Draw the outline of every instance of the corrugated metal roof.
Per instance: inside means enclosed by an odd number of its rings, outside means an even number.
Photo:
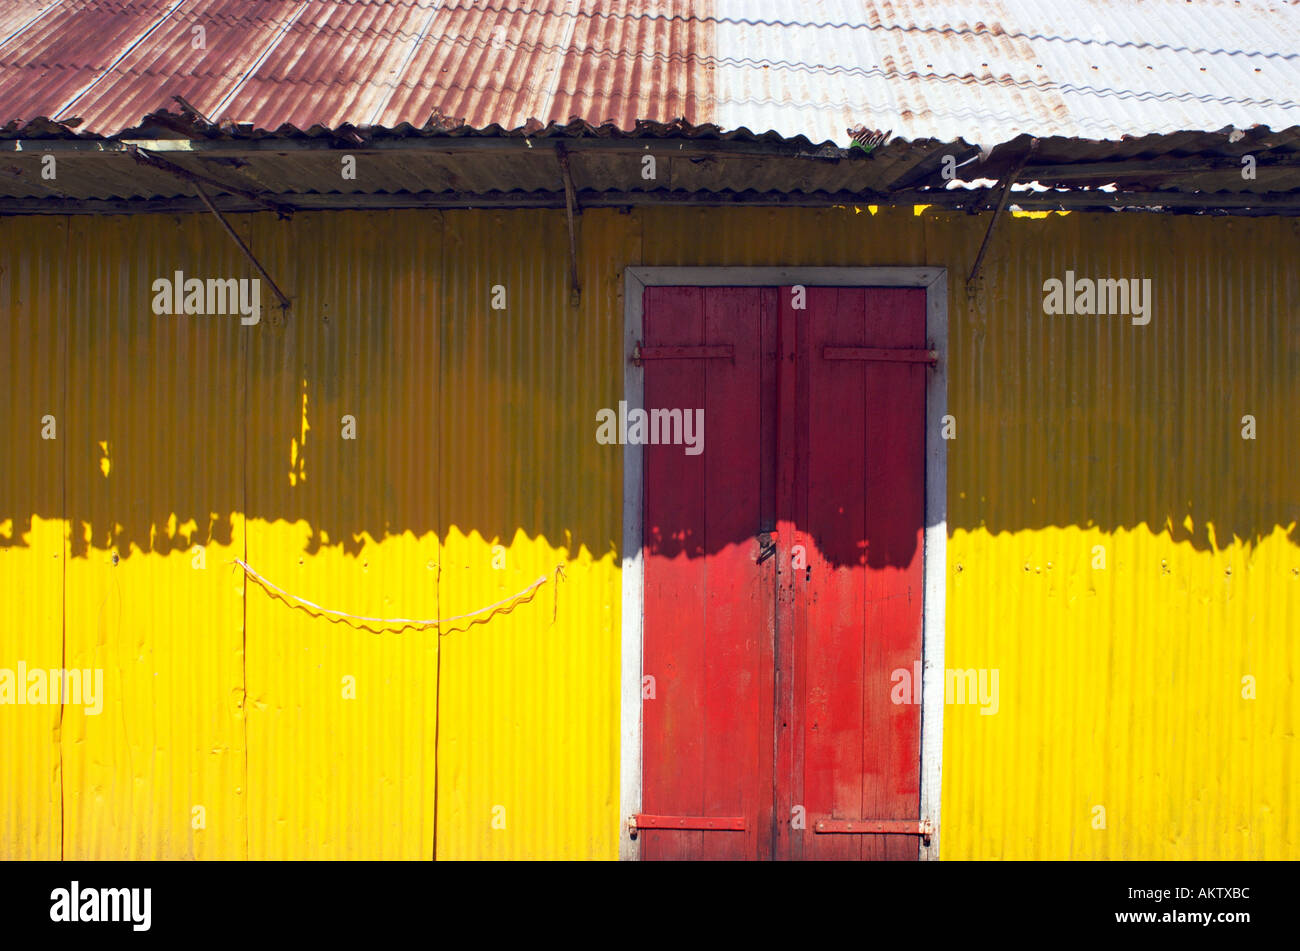
[[[226,209],[564,204],[564,185],[551,138],[581,152],[570,164],[580,203],[622,205],[647,201],[806,203],[925,201],[976,210],[994,205],[986,186],[1020,167],[1033,136],[1038,148],[1018,180],[1073,193],[1016,194],[1022,207],[1129,208],[1251,214],[1300,214],[1300,41],[1297,3],[1145,0],[1121,4],[1064,0],[1048,13],[1019,0],[974,6],[891,0],[818,0],[790,13],[770,0],[597,0],[346,2],[335,0],[98,0],[53,4],[29,0],[0,13],[0,212],[177,211],[201,209],[189,176],[206,181]],[[871,156],[835,145],[857,125],[894,132]],[[338,148],[365,152],[364,175],[340,177]],[[664,171],[649,182],[638,175],[642,149],[654,149]],[[165,150],[170,166],[138,163],[136,147]],[[59,178],[48,181],[40,164],[46,150],[59,151]],[[950,154],[961,166],[954,183],[939,174]],[[1241,174],[1246,154],[1259,161],[1255,178]]]
[[[261,128],[424,125],[433,113],[462,119],[472,127],[581,120],[630,132],[638,120],[671,121],[847,142],[846,128],[860,123],[905,137],[994,144],[1025,134],[1093,139],[1263,124],[1279,130],[1300,123],[1300,13],[1295,2],[1236,3],[1229,0],[1181,0],[936,3],[923,0],[821,0],[793,5],[786,0],[419,0],[383,2],[328,0],[89,0],[57,3],[24,0],[0,12],[0,122],[82,118],[81,129],[109,136],[130,128],[180,95],[206,116]]]
[[[984,0],[974,3],[903,0],[829,0],[799,5],[793,18],[784,0],[718,0],[718,124],[782,130],[794,128],[811,138],[838,136],[851,119],[903,135],[994,144],[1023,134],[1091,139],[1263,124],[1281,128],[1296,124],[1300,19],[1294,3],[1167,0],[1051,0]]]

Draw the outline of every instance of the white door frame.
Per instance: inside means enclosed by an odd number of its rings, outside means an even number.
[[[643,407],[644,368],[631,364],[632,351],[643,334],[643,290],[648,286],[767,286],[916,287],[925,289],[927,345],[938,353],[938,365],[927,371],[925,437],[925,494],[923,638],[923,663],[921,707],[920,812],[934,827],[927,846],[919,839],[919,859],[939,859],[940,825],[946,576],[946,447],[941,435],[941,421],[947,413],[947,269],[939,267],[630,267],[625,270],[624,303],[624,396],[629,410]],[[629,836],[628,818],[641,811],[642,788],[643,524],[643,447],[627,443],[623,452],[622,612],[620,803],[619,857],[627,861],[640,859],[640,841]]]

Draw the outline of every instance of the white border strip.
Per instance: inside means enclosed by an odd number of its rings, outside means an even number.
[[[939,356],[937,366],[927,372],[926,415],[926,479],[924,572],[920,814],[930,819],[934,830],[927,845],[920,839],[919,857],[923,860],[937,860],[940,856],[941,779],[945,677],[946,551],[947,444],[941,435],[942,421],[947,412],[948,305],[946,271],[926,285],[927,337]]]
[[[624,446],[623,459],[622,640],[619,859],[636,860],[640,859],[640,841],[629,836],[628,819],[641,810],[642,772],[642,713],[641,698],[643,647],[643,590],[644,568],[642,558],[643,528],[642,447],[629,442]],[[644,369],[630,363],[630,356],[642,333],[644,284],[638,276],[639,268],[628,268],[625,273],[624,301],[625,323],[622,353],[624,369],[624,397],[630,409],[643,407]]]
[[[918,844],[919,858],[928,861],[940,858],[940,825],[946,578],[946,446],[941,437],[941,419],[947,412],[947,269],[942,267],[627,267],[624,275],[624,393],[629,409],[643,407],[644,371],[628,362],[643,328],[643,292],[646,286],[779,286],[918,287],[926,290],[927,341],[938,354],[938,366],[927,371],[925,452],[926,456],[922,706],[920,781],[920,811],[934,826],[929,845]],[[642,499],[642,447],[625,444],[623,456],[622,654],[619,858],[626,860],[640,859],[639,843],[628,835],[627,819],[641,810],[642,776],[642,745],[641,695],[643,626]]]

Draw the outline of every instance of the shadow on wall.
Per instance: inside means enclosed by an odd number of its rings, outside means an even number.
[[[338,265],[338,247],[358,238],[346,216],[316,216],[293,224],[293,243],[315,280],[280,279],[304,290],[287,316],[267,305],[259,325],[244,327],[236,317],[156,316],[148,309],[150,281],[178,266],[193,273],[243,273],[219,237],[195,238],[208,224],[181,219],[176,262],[150,244],[136,250],[126,241],[121,262],[79,285],[82,298],[47,319],[68,322],[50,377],[66,381],[67,396],[54,404],[66,469],[67,498],[36,493],[21,478],[0,478],[0,546],[23,546],[34,517],[69,520],[71,557],[109,550],[128,560],[139,552],[184,552],[196,544],[231,544],[259,521],[309,525],[304,555],[329,547],[356,556],[368,542],[402,534],[445,537],[452,527],[509,544],[519,529],[576,553],[584,546],[597,558],[614,551],[619,532],[619,453],[594,443],[594,391],[612,392],[617,371],[610,355],[622,336],[595,297],[578,312],[558,292],[543,321],[523,322],[524,292],[496,319],[467,319],[466,314],[491,315],[490,288],[464,275],[444,295],[434,295],[441,273],[436,244],[376,233],[346,268]],[[5,442],[17,454],[36,456],[47,449],[28,414],[40,411],[19,401],[3,418]],[[563,249],[563,219],[553,217],[543,246]],[[193,263],[206,255],[228,258],[204,269]],[[535,229],[516,238],[523,245],[539,240]],[[114,228],[146,227],[137,220]]]
[[[6,413],[7,477],[0,480],[0,547],[23,546],[34,518],[69,518],[72,557],[112,548],[121,557],[234,543],[246,520],[302,522],[311,527],[304,555],[329,546],[357,556],[369,539],[459,531],[508,542],[520,531],[574,551],[620,554],[622,449],[595,443],[597,409],[617,405],[622,387],[621,319],[593,298],[569,308],[562,280],[548,279],[494,323],[481,267],[443,262],[436,241],[402,241],[382,228],[362,237],[364,252],[340,267],[335,242],[356,232],[345,216],[312,216],[267,242],[294,248],[271,260],[296,261],[283,283],[303,289],[287,319],[268,306],[261,324],[245,328],[233,317],[158,317],[147,308],[149,282],[175,265],[159,251],[130,257],[128,272],[82,273],[66,319],[66,403],[57,403],[66,470],[66,501],[52,507],[17,474],[33,471],[22,459],[43,451],[33,407],[17,399]],[[1186,281],[1172,281],[1158,320],[1138,333],[1123,319],[1047,319],[1041,313],[1040,273],[1006,252],[991,258],[986,279],[998,291],[974,306],[950,287],[949,405],[958,429],[949,451],[949,528],[998,532],[1073,525],[1109,532],[1143,525],[1202,550],[1226,546],[1234,537],[1254,544],[1280,527],[1300,545],[1300,498],[1283,431],[1300,413],[1300,330],[1283,320],[1283,302],[1254,310],[1231,295],[1207,302],[1179,296]],[[563,215],[533,215],[542,226],[522,236],[482,229],[481,242],[518,241],[546,259],[528,267],[563,276]],[[1183,249],[1179,268],[1215,268],[1220,253],[1210,236]],[[840,538],[834,559],[853,563],[873,556]],[[909,542],[886,540],[885,564],[910,560]],[[753,538],[739,533],[705,540],[694,555]],[[1257,439],[1242,440],[1240,417],[1256,418]],[[1068,245],[1077,222],[1057,226]],[[186,236],[207,223],[181,221]],[[242,274],[238,260],[221,265]]]

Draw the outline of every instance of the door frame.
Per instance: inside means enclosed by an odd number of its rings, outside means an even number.
[[[947,268],[939,267],[657,267],[629,266],[624,272],[623,397],[629,409],[644,407],[644,368],[633,365],[630,358],[643,330],[643,290],[649,286],[703,286],[916,287],[926,292],[926,334],[929,348],[937,351],[938,364],[927,371],[925,427],[925,501],[923,571],[924,584],[921,707],[920,812],[934,827],[927,846],[918,836],[918,858],[937,861],[940,853],[940,826],[946,577],[946,539],[947,455],[940,424],[947,411]],[[641,445],[626,444],[623,448],[622,604],[619,859],[639,860],[641,842],[629,835],[628,818],[641,811],[642,792],[643,562],[643,454]]]

